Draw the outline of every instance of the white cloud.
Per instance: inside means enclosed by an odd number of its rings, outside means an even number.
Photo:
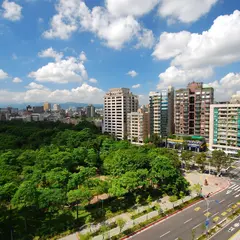
[[[114,15],[119,16],[126,16],[130,15],[135,16],[141,16],[151,11],[160,1],[160,0],[115,0],[106,0],[106,6],[109,11],[110,12]]]
[[[80,60],[84,62],[88,59],[87,58],[86,55],[84,51],[82,51],[80,55]]]
[[[12,59],[15,60],[19,59],[18,58],[18,57],[14,52],[12,55]]]
[[[91,78],[90,77],[89,82],[93,83],[97,83],[97,80],[95,78]]]
[[[0,80],[1,80],[5,79],[9,77],[8,74],[1,69],[0,70]]]
[[[167,0],[161,0],[161,3],[159,9],[159,15],[165,18],[169,18],[171,22],[172,21],[177,20],[184,23],[190,23],[196,21],[201,17],[209,12],[212,7],[219,1],[217,0]]]
[[[38,23],[43,23],[44,21],[44,19],[42,18],[38,18]]]
[[[31,82],[30,84],[26,86],[26,88],[31,89],[48,89],[46,87],[40,84],[34,83],[36,82]]]
[[[53,58],[57,61],[59,61],[63,58],[63,54],[61,51],[60,53],[56,52],[52,47],[47,49],[46,49],[38,53],[38,56],[42,58]]]
[[[116,16],[109,12],[106,8],[97,6],[90,10],[83,1],[75,0],[59,0],[56,6],[57,14],[53,16],[50,23],[51,27],[48,31],[44,32],[43,35],[46,38],[53,38],[68,39],[72,34],[78,30],[85,31],[89,31],[93,33],[103,40],[104,44],[112,48],[116,49],[120,49],[127,43],[133,40],[140,41],[139,47],[151,47],[151,42],[152,38],[151,31],[144,29],[139,23],[132,15],[120,16]],[[144,41],[144,36],[149,39]]]
[[[135,84],[137,85],[133,85],[132,88],[137,89],[135,88],[140,88],[142,86],[139,84]]]
[[[214,92],[215,98],[217,101],[225,101],[230,100],[231,96],[237,92],[238,91],[240,91],[240,73],[229,73],[220,80],[218,82],[217,80],[209,83],[207,85],[214,88]]]
[[[74,57],[68,57],[68,58],[60,60],[55,62],[51,62],[44,66],[38,69],[37,71],[29,73],[28,77],[35,79],[36,81],[43,82],[65,83],[72,82],[81,82],[88,79],[88,75],[84,65],[83,66],[83,62],[79,59]]]
[[[16,77],[14,78],[13,78],[12,82],[15,83],[21,83],[22,81],[20,78]]]
[[[10,92],[6,90],[0,90],[0,102],[3,103],[18,103],[27,102],[25,103],[32,102],[46,102],[44,101],[53,102],[57,102],[61,103],[68,102],[73,102],[96,103],[102,103],[103,101],[104,91],[98,88],[94,87],[91,86],[85,83],[80,86],[81,87],[74,88],[70,90],[56,90],[52,91],[48,89],[44,88],[45,89],[32,89],[28,90],[25,92]]]
[[[135,77],[139,74],[135,71],[133,70],[130,71],[126,74],[134,78]]]
[[[21,16],[22,7],[14,2],[11,2],[7,0],[4,0],[2,4],[2,8],[4,9],[3,14],[2,13],[3,18],[7,19],[11,21],[17,21],[21,19],[22,15]]]
[[[141,33],[140,32],[138,36],[137,39],[138,37],[138,42],[135,47],[138,48],[144,47],[145,48],[152,48],[155,42],[155,40],[152,30],[144,29],[143,29]]]
[[[212,76],[213,72],[212,68],[194,69],[188,70],[180,69],[174,66],[170,66],[164,73],[159,74],[160,81],[157,87],[160,89],[166,88],[171,85],[175,87],[185,87],[188,82],[206,79]]]
[[[236,62],[240,60],[240,46],[239,42],[240,30],[240,11],[236,10],[233,14],[220,16],[216,18],[213,24],[209,30],[205,31],[200,34],[192,33],[190,37],[188,35],[191,33],[184,32],[184,35],[182,32],[178,33],[165,33],[159,38],[161,39],[157,46],[153,54],[161,60],[161,53],[165,58],[175,57],[172,62],[172,65],[180,66],[186,69],[196,68],[200,68],[208,66],[220,66]],[[169,54],[163,49],[167,48],[170,52]],[[176,41],[176,43],[170,40],[174,37]],[[173,51],[170,51],[172,47]]]
[[[156,58],[160,60],[165,60],[176,56],[183,52],[187,45],[191,37],[191,33],[190,33],[186,31],[180,31],[182,32],[175,33],[171,33],[163,32],[160,37],[159,40],[158,44],[155,47],[154,51],[152,55]]]

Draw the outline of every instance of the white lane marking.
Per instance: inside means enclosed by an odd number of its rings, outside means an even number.
[[[234,197],[236,198],[240,196],[240,194],[239,194]]]
[[[218,212],[213,215],[211,216],[213,217],[217,215],[218,214],[220,213]]]
[[[236,193],[233,193],[233,196],[238,194],[238,192],[234,192]]]
[[[228,204],[228,207],[232,205],[234,203],[230,202],[232,203]]]
[[[200,226],[201,224],[202,223],[199,224],[192,228],[194,229]]]
[[[220,203],[221,203],[225,201],[225,199],[224,199],[219,202]]]
[[[236,191],[239,189],[240,189],[240,186],[235,189],[233,190]]]
[[[239,185],[238,185],[234,187],[233,186],[232,190],[235,190],[239,188]]]
[[[226,194],[230,194],[232,191],[233,190],[228,190],[226,193]]]
[[[230,186],[229,189],[233,188],[233,187],[237,185],[235,184],[234,184]]]
[[[164,234],[159,237],[161,238],[166,235],[170,233],[170,231],[169,231]]]
[[[210,210],[211,208],[207,209],[202,212],[204,213]]]
[[[192,218],[188,220],[183,223],[185,224],[192,220]]]

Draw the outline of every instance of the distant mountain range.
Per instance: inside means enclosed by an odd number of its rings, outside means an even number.
[[[22,103],[16,104],[18,103],[6,104],[1,104],[0,102],[0,108],[11,107],[17,108],[21,110],[22,109],[26,109],[27,104],[28,105],[35,106],[43,106],[44,103]],[[66,103],[59,103],[62,109],[67,109],[71,107],[85,107],[89,105],[90,104],[84,103],[78,103],[72,102],[68,102]],[[94,108],[103,108],[103,104],[92,104],[96,107]],[[52,107],[54,103],[51,103]]]

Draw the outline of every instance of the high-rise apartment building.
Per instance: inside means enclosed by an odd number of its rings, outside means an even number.
[[[133,143],[139,143],[139,144],[143,143],[145,139],[149,137],[150,132],[149,113],[143,108],[141,108],[137,111],[139,112],[132,112],[127,114],[127,134],[128,140],[132,142]]]
[[[236,104],[214,104],[210,106],[210,125],[209,146],[210,150],[222,150],[229,154],[236,154],[240,149],[240,104]]]
[[[61,106],[58,104],[53,104],[53,111],[56,111],[57,112],[61,110]]]
[[[214,92],[213,88],[209,87],[203,87],[203,83],[191,82],[193,83],[189,83],[186,89],[182,89],[176,90],[175,99],[175,134],[184,135],[195,135],[202,136],[208,139],[209,135],[209,124],[210,106],[213,102],[214,98]]]
[[[163,90],[160,92],[150,92],[149,97],[149,103],[150,125],[150,133],[151,135],[156,134],[161,137],[165,137],[173,133],[174,131],[174,89],[170,86],[167,90]]]
[[[86,116],[90,118],[96,117],[95,116],[95,107],[91,104],[87,106],[86,109]]]
[[[103,132],[107,132],[119,139],[123,139],[127,138],[127,114],[133,112],[137,112],[138,108],[138,97],[130,92],[130,89],[126,88],[115,88],[111,89],[105,94],[104,99],[104,117]]]
[[[44,109],[44,111],[50,111],[51,109],[51,104],[47,102],[45,102],[43,107]]]

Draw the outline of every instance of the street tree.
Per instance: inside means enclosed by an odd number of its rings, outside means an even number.
[[[198,167],[199,165],[202,172],[203,172],[205,168],[206,163],[207,159],[206,161],[206,155],[203,151],[202,153],[199,153],[194,156],[194,160],[198,165]]]
[[[120,232],[121,234],[122,230],[126,223],[126,220],[122,218],[118,218],[117,217],[116,222],[120,230]]]
[[[217,172],[220,173],[221,169],[224,168],[229,167],[231,164],[233,160],[228,156],[227,156],[225,152],[220,150],[214,150],[212,153],[211,164],[215,167],[217,168]]]

